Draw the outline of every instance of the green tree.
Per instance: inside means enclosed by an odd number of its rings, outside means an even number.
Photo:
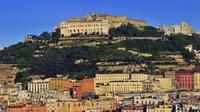
[[[164,32],[159,31],[158,29],[151,26],[146,26],[142,29],[143,30],[139,29],[133,25],[132,24],[129,24],[125,25],[121,25],[120,27],[116,28],[111,28],[109,31],[109,35],[112,36],[123,36],[132,37],[136,36],[149,37],[157,37],[164,36]]]
[[[16,55],[16,61],[18,65],[19,68],[25,68],[30,66],[30,62],[33,57],[33,51],[29,48],[21,48]]]

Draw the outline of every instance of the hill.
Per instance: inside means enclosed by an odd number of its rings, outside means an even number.
[[[50,47],[48,43],[52,43],[56,44],[58,42],[55,36],[50,35],[46,32],[37,37],[40,39],[45,37],[49,39],[46,40],[54,40],[49,42],[27,43],[19,43],[6,48],[0,52],[0,63],[5,64],[16,64],[21,71],[17,74],[16,81],[26,82],[28,77],[32,75],[44,75],[47,77],[54,77],[58,74],[70,74],[69,76],[72,78],[82,79],[85,76],[94,77],[94,73],[108,73],[113,72],[118,73],[123,72],[118,70],[114,71],[103,71],[98,69],[99,67],[98,63],[115,63],[111,66],[120,65],[129,65],[146,64],[147,66],[143,68],[144,72],[152,72],[155,68],[154,64],[152,63],[152,59],[161,60],[160,52],[175,52],[179,51],[187,63],[191,63],[191,60],[194,60],[194,53],[188,51],[184,47],[191,44],[196,49],[200,49],[200,39],[194,36],[178,35],[173,35],[165,38],[167,40],[133,40],[112,40],[112,38],[105,40],[101,43],[94,46],[86,46],[78,44],[84,41],[89,43],[94,42],[98,42],[100,39],[94,39],[90,40],[86,39],[76,40],[76,44],[72,46],[63,48],[54,47]],[[163,33],[152,27],[147,27],[142,30],[137,29],[133,26],[127,25],[122,27],[110,30],[110,35],[115,37],[122,36],[130,37],[139,36],[147,37],[148,36],[155,36],[153,37],[163,36]],[[137,55],[130,52],[131,51],[136,51],[134,52],[153,54],[149,58],[142,55]],[[34,56],[36,51],[41,51],[42,55],[38,57]],[[104,64],[104,67],[109,65]],[[120,62],[122,64],[115,64]]]

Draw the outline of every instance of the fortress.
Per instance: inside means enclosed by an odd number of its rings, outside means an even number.
[[[54,27],[54,30],[56,30],[60,32],[61,36],[61,38],[69,37],[75,35],[86,35],[91,34],[104,35],[108,35],[109,29],[114,27],[115,28],[119,27],[124,24],[131,24],[135,26],[140,28],[146,26],[147,24],[147,22],[143,20],[139,20],[129,19],[127,17],[123,16],[115,16],[103,14],[89,14],[81,18],[74,18],[74,17],[69,19],[68,21],[64,21],[62,22],[58,25]]]
[[[86,21],[94,21],[103,20],[107,20],[111,28],[112,27],[116,27],[114,28],[121,26],[123,24],[129,24],[127,23],[135,25],[137,27],[143,27],[147,25],[147,22],[143,20],[139,20],[129,19],[127,17],[123,16],[117,16],[102,14],[89,14],[85,16],[84,19]]]
[[[181,24],[175,25],[165,26],[167,25],[163,26],[163,25],[159,27],[161,31],[164,31],[165,33],[165,35],[178,34],[192,35],[194,32],[194,31],[191,25],[187,22],[182,22]]]

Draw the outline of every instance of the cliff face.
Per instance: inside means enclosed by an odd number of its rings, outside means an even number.
[[[15,79],[16,73],[20,71],[15,67],[13,66],[15,65],[7,64],[0,64],[0,84],[5,83],[10,84],[8,83],[13,83]]]

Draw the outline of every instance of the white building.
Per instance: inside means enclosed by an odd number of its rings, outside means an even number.
[[[155,105],[159,104],[159,103],[164,101],[164,99],[159,96],[154,96],[156,95],[152,96],[140,95],[136,96],[134,96],[133,99],[134,104],[145,105]]]
[[[15,93],[11,94],[21,100],[26,99],[30,99],[31,97],[31,93],[26,90],[18,90],[20,91],[15,91]]]
[[[29,83],[28,84],[28,91],[32,92],[33,93],[39,93],[44,92],[49,90],[48,81],[46,80],[35,80]]]
[[[107,35],[110,27],[109,26],[108,22],[106,21],[67,21],[65,22],[61,22],[60,25],[60,32],[62,37],[67,37],[78,34],[84,34],[82,35],[92,34]]]
[[[193,50],[193,45],[189,45],[184,48],[190,52],[194,51]]]
[[[193,50],[194,54],[195,52],[195,57],[196,59],[200,59],[200,50]]]
[[[40,93],[35,93],[32,95],[32,99],[33,98],[44,100],[51,100],[49,99],[53,100],[54,99],[58,100],[62,101],[60,100],[64,101],[69,100],[71,98],[70,93],[70,91],[68,90],[64,91],[47,91]]]

